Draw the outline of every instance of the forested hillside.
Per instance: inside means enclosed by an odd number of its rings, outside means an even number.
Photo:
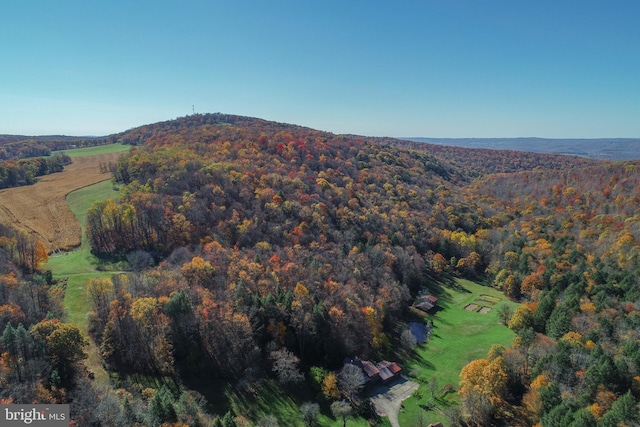
[[[636,160],[640,158],[640,140],[636,138],[606,138],[584,139],[553,139],[533,137],[508,138],[407,138],[407,140],[450,147],[478,148],[494,150],[509,150],[526,151],[540,153],[559,154],[584,158],[605,160],[622,161]]]
[[[477,386],[463,389],[463,401],[468,410],[487,420],[493,417],[513,422],[524,420],[545,426],[634,425],[638,422],[637,401],[640,391],[640,292],[638,252],[640,243],[638,161],[609,164],[570,171],[541,171],[494,175],[478,182],[469,190],[479,196],[478,203],[488,211],[502,212],[493,232],[496,238],[488,271],[494,278],[492,283],[512,298],[525,301],[509,321],[509,327],[517,331],[518,337],[510,349],[495,348],[484,362],[468,365],[464,381]],[[502,364],[505,376],[501,387],[491,391],[478,385],[473,374],[494,360]]]
[[[470,275],[484,262],[472,248],[455,242],[443,245],[445,234],[473,235],[485,226],[485,218],[475,206],[456,200],[447,168],[428,154],[375,144],[362,138],[338,136],[308,129],[231,116],[209,116],[184,119],[205,121],[198,127],[175,121],[147,129],[147,141],[113,167],[114,178],[126,185],[121,201],[99,203],[89,212],[88,235],[95,253],[108,256],[133,254],[137,257],[162,261],[156,269],[144,273],[157,284],[141,292],[131,292],[132,298],[182,298],[188,302],[190,324],[183,327],[195,332],[200,364],[213,369],[212,375],[238,377],[269,373],[269,351],[288,350],[305,364],[337,367],[347,354],[383,354],[393,349],[388,327],[398,320],[413,294],[424,284],[435,254],[471,260]],[[145,353],[116,344],[106,360],[123,369],[134,356],[142,371],[163,365],[169,354]],[[101,315],[97,340],[122,343],[125,330]],[[172,343],[185,340],[181,333],[173,336]],[[120,308],[127,312],[136,299]],[[229,336],[215,335],[224,328]],[[176,319],[166,318],[168,326]]]
[[[109,413],[121,424],[174,422],[193,425],[206,419],[202,395],[176,392],[172,387],[198,379],[223,380],[249,393],[262,381],[275,378],[285,390],[314,390],[323,406],[344,397],[367,417],[371,416],[333,372],[342,367],[344,358],[356,356],[378,360],[408,357],[403,336],[414,296],[440,282],[455,286],[456,275],[494,286],[522,305],[514,313],[504,312],[503,321],[518,334],[511,348],[493,347],[485,359],[472,362],[461,371],[460,412],[449,420],[451,424],[485,425],[608,426],[637,422],[637,401],[640,396],[640,285],[638,281],[638,188],[636,163],[607,163],[571,157],[513,152],[455,149],[431,154],[429,146],[387,139],[335,134],[235,115],[197,115],[146,126],[113,136],[114,140],[137,146],[110,167],[115,181],[122,185],[120,198],[96,203],[87,214],[87,236],[94,254],[110,261],[124,261],[132,273],[88,282],[87,289],[94,307],[89,329],[108,369],[122,378],[159,377],[168,385],[151,394],[123,381],[119,399],[111,395],[108,403],[125,409]],[[39,322],[42,318],[6,317],[0,325],[5,331]],[[41,386],[51,391],[82,376],[69,369],[62,382],[44,381]],[[20,371],[5,358],[2,381],[14,383]],[[11,339],[2,337],[3,357],[12,357]],[[10,236],[4,241],[8,251],[16,246]],[[13,290],[4,278],[2,296]],[[35,327],[36,336],[52,329]],[[13,301],[5,296],[0,309]]]

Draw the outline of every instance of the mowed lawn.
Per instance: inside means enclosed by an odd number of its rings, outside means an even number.
[[[515,334],[505,326],[500,324],[497,309],[505,303],[515,309],[517,304],[509,301],[497,290],[462,279],[456,279],[457,289],[443,287],[439,296],[440,310],[426,319],[433,321],[435,325],[429,341],[417,348],[416,357],[403,367],[406,373],[413,371],[420,386],[419,391],[425,396],[419,400],[414,396],[404,402],[404,408],[400,410],[399,419],[401,426],[416,425],[421,411],[423,419],[427,424],[440,421],[448,426],[448,420],[442,413],[435,411],[425,411],[421,406],[425,406],[431,397],[429,382],[436,378],[439,390],[449,383],[458,389],[460,371],[470,361],[485,357],[492,344],[501,344],[509,348]],[[485,314],[464,309],[469,304],[483,305],[493,309]],[[439,405],[441,409],[458,401],[457,395],[451,392]]]

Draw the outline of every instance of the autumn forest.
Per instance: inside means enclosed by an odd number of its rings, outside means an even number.
[[[514,311],[502,306],[501,323],[515,335],[511,344],[488,347],[485,358],[470,361],[459,371],[459,382],[450,385],[449,406],[437,415],[451,426],[630,426],[640,424],[640,194],[638,161],[613,162],[568,156],[439,146],[401,140],[333,134],[302,127],[225,114],[195,115],[144,126],[99,140],[100,144],[116,142],[132,146],[117,162],[105,165],[119,196],[95,202],[86,213],[85,236],[93,256],[116,267],[112,275],[89,280],[85,290],[91,304],[87,335],[65,319],[65,283],[47,270],[44,246],[26,231],[0,225],[0,402],[69,403],[77,425],[165,425],[262,426],[289,425],[281,419],[240,413],[202,383],[231,387],[244,396],[258,395],[268,383],[288,394],[305,396],[298,425],[328,425],[316,418],[320,412],[337,425],[387,425],[370,406],[360,384],[353,386],[342,372],[345,358],[408,361],[415,357],[415,344],[405,332],[417,315],[411,306],[418,294],[438,292],[465,279],[499,291],[518,306]],[[71,162],[68,156],[46,157],[47,162],[19,157],[17,150],[1,150],[0,186],[24,185]],[[84,365],[88,343],[94,344],[111,381],[99,382]],[[59,149],[37,140],[45,151]]]

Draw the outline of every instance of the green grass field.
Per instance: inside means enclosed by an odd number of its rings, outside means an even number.
[[[67,286],[65,294],[64,305],[66,316],[66,321],[79,327],[86,335],[88,327],[88,316],[91,311],[91,304],[85,289],[90,279],[101,277],[108,277],[113,273],[97,271],[98,259],[91,254],[87,240],[84,234],[86,213],[93,202],[109,198],[115,198],[118,194],[110,180],[107,180],[78,190],[71,193],[67,196],[67,203],[82,226],[83,233],[81,247],[71,252],[50,256],[48,262],[42,267],[52,271],[54,278],[58,279],[67,278]],[[87,363],[88,368],[93,371],[98,381],[108,381],[108,373],[102,369],[98,350],[92,342],[87,352],[89,356]]]
[[[65,307],[69,321],[86,330],[86,316],[90,309],[90,304],[84,291],[85,284],[92,278],[99,277],[108,277],[111,273],[97,271],[98,259],[91,254],[85,234],[85,225],[86,213],[93,202],[110,198],[115,198],[118,194],[109,180],[71,192],[67,197],[67,202],[75,216],[81,224],[83,233],[81,247],[71,252],[51,256],[44,268],[51,270],[55,278],[69,277],[65,297]]]
[[[413,372],[418,374],[413,380],[420,384],[419,392],[425,396],[419,401],[414,396],[404,402],[404,408],[400,411],[399,420],[402,426],[416,425],[420,411],[426,424],[440,421],[448,426],[448,420],[444,415],[436,411],[425,411],[421,406],[425,406],[431,395],[428,384],[433,378],[437,379],[438,389],[450,383],[457,389],[460,381],[459,374],[462,368],[470,361],[485,357],[492,344],[500,344],[509,347],[515,334],[505,326],[500,324],[497,309],[501,304],[507,304],[514,308],[518,305],[509,301],[498,291],[463,279],[456,279],[457,288],[442,288],[442,293],[438,294],[441,310],[426,319],[433,320],[434,324],[430,340],[417,348],[416,356],[404,367],[405,373]],[[464,309],[468,304],[487,305],[483,300],[495,303],[490,312],[484,314]],[[456,393],[447,395],[438,405],[443,409],[458,401]]]
[[[80,157],[96,155],[109,153],[116,152],[123,152],[127,151],[132,147],[129,145],[125,145],[117,143],[113,144],[109,144],[83,148],[72,149],[57,151],[52,154],[63,153],[71,157]]]

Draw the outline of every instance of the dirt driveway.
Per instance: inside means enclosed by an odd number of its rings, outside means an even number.
[[[400,409],[402,401],[410,397],[420,385],[403,377],[401,377],[391,384],[378,386],[371,390],[369,395],[378,415],[388,417],[392,427],[400,427],[398,420],[398,413]]]

